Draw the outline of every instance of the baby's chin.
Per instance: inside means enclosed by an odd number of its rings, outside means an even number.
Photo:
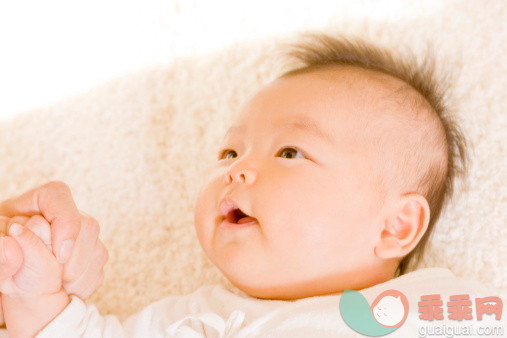
[[[258,278],[255,283],[244,282],[242,283],[234,280],[228,277],[228,279],[234,287],[252,297],[269,300],[286,300],[284,301],[295,300],[310,297],[335,294],[340,294],[343,292],[343,288],[329,285],[327,287],[311,281],[303,282],[299,282],[268,283],[262,284]]]
[[[272,300],[278,300],[289,301],[301,299],[310,297],[326,295],[337,295],[341,294],[344,290],[334,290],[327,292],[323,293],[317,290],[294,287],[289,287],[271,286],[262,288],[256,287],[235,286],[239,289],[248,295],[259,299]]]
[[[339,295],[346,289],[361,290],[386,281],[393,278],[385,275],[380,280],[376,274],[369,274],[364,272],[359,274],[348,271],[341,274],[336,274],[324,276],[319,278],[296,280],[288,280],[287,275],[279,276],[272,274],[264,274],[271,277],[268,278],[239,278],[233,278],[233,276],[226,276],[231,283],[238,289],[250,296],[261,299],[278,300],[294,300],[311,297],[330,295]]]

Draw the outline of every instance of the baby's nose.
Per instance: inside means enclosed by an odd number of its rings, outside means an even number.
[[[225,184],[229,184],[233,182],[244,183],[249,185],[255,182],[257,178],[257,171],[253,168],[249,166],[245,163],[239,163],[239,162],[232,165],[230,169],[226,173],[224,178]]]

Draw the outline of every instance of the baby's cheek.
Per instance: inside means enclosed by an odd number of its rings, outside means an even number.
[[[214,229],[218,212],[215,206],[217,202],[216,192],[218,191],[216,181],[207,181],[201,186],[196,199],[194,215],[194,223],[196,228],[196,232],[200,241],[204,241],[212,236],[212,232]]]
[[[209,212],[206,210],[209,208],[206,204],[207,200],[206,196],[208,195],[207,191],[205,186],[203,186],[199,192],[197,197],[195,206],[194,215],[195,226],[198,231],[202,228],[205,222]]]

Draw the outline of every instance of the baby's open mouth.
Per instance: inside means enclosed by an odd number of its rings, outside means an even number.
[[[220,204],[219,208],[221,214],[228,223],[235,224],[242,224],[253,223],[257,222],[257,219],[247,214],[239,208],[239,206],[233,201],[229,199],[223,199]]]
[[[226,218],[229,222],[234,223],[240,224],[252,222],[257,221],[256,219],[250,216],[249,216],[243,212],[238,208],[234,208],[236,209],[231,210],[227,213]]]

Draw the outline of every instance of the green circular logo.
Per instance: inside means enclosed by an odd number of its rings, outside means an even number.
[[[394,331],[400,327],[406,319],[408,312],[408,301],[405,295],[397,290],[387,290],[378,295],[374,302],[370,306],[362,294],[355,290],[345,289],[340,300],[340,312],[343,319],[350,328],[357,332],[367,336],[380,336],[385,335]]]

